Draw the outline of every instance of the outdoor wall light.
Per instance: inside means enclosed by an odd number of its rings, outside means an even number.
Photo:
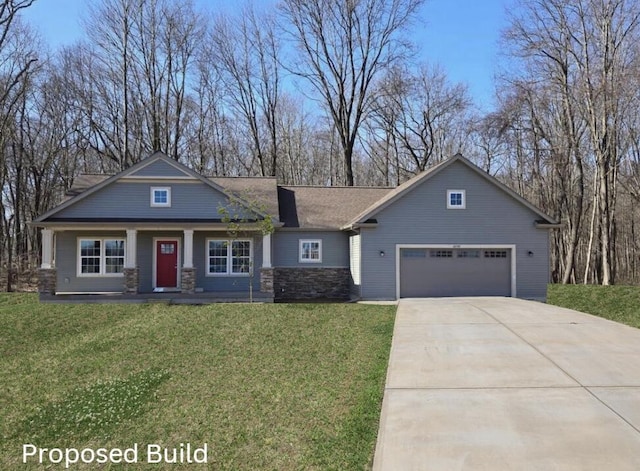
[[[533,251],[528,251],[527,254],[529,257],[533,257],[534,253]]]
[[[380,250],[379,253],[380,257],[385,257],[385,252],[382,250]]]

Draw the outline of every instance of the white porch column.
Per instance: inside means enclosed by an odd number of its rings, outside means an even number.
[[[54,230],[44,228],[41,233],[42,237],[42,261],[41,268],[45,269],[49,269],[53,268],[53,238]]]
[[[271,257],[271,234],[269,233],[263,235],[263,242],[262,246],[263,254],[263,259],[262,268],[272,268]]]
[[[125,264],[124,268],[136,268],[137,264],[136,262],[137,258],[137,230],[133,229],[126,229],[126,239]]]
[[[184,255],[183,268],[193,268],[193,236],[194,230],[184,230]]]

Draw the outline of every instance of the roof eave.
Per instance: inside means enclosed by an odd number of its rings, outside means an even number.
[[[535,227],[539,229],[561,229],[563,226],[563,224],[554,222],[535,222]]]

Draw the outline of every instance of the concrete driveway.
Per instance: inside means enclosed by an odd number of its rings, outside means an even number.
[[[398,305],[373,470],[427,470],[444,471],[467,470],[610,470],[640,470],[640,330],[567,309],[511,298],[449,298],[445,299],[404,299]]]

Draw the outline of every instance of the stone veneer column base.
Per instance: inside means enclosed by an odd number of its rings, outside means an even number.
[[[57,269],[53,268],[40,268],[38,271],[38,290],[40,294],[55,295],[56,291],[57,283]]]
[[[192,294],[195,292],[196,276],[196,268],[186,268],[182,267],[181,270],[181,289],[183,293]]]
[[[269,293],[274,294],[274,268],[260,268],[260,291],[265,293]]]
[[[351,277],[349,268],[336,268],[306,267],[304,268],[274,268],[274,299],[279,300],[329,299],[342,300],[350,299],[350,285]]]
[[[124,281],[123,294],[137,294],[139,291],[139,268],[123,268]]]

